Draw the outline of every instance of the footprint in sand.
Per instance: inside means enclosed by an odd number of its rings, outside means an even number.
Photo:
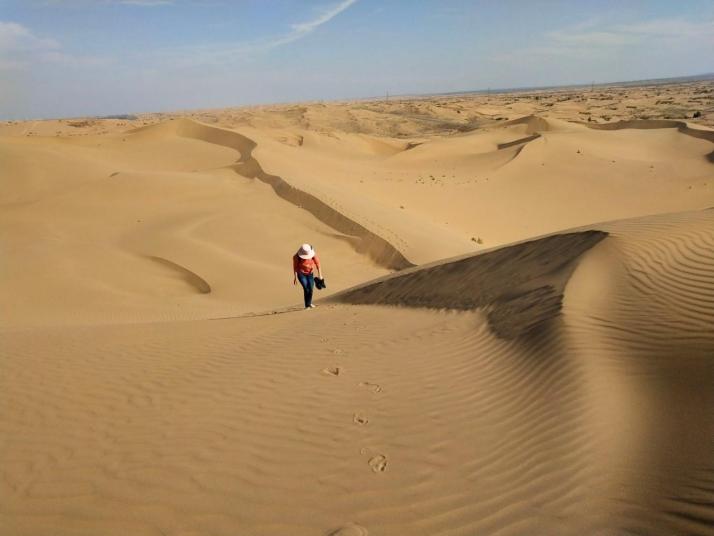
[[[361,382],[360,381],[359,386],[367,389],[374,393],[380,393],[382,390],[381,386],[377,384],[369,382]]]
[[[376,473],[385,472],[387,467],[387,457],[380,454],[370,458],[368,462],[370,467],[371,467],[372,471]]]
[[[356,424],[363,426],[368,424],[369,420],[367,417],[361,414],[357,413],[355,413],[353,417],[353,422]]]
[[[329,536],[367,536],[368,532],[366,528],[354,523],[349,523],[341,527],[336,530],[329,533]]]
[[[343,370],[339,367],[329,367],[322,370],[322,373],[329,375],[335,376],[339,376]]]

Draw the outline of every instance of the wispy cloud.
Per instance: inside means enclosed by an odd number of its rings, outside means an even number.
[[[18,23],[9,21],[0,21],[0,70],[21,69],[40,63],[45,64],[49,63],[70,65],[71,64],[79,64],[88,65],[103,62],[97,58],[74,56],[63,51],[60,43],[55,39],[38,36],[28,28]]]
[[[51,6],[58,7],[77,8],[91,6],[113,5],[117,4],[144,7],[151,7],[172,5],[176,4],[176,0],[42,0],[41,4]]]
[[[690,21],[680,18],[671,18],[669,19],[658,19],[617,26],[614,30],[621,33],[641,37],[648,37],[669,39],[673,38],[680,39],[691,39],[706,38],[714,43],[714,20],[695,21]]]
[[[545,35],[553,42],[568,45],[576,45],[614,47],[627,45],[652,40],[691,39],[706,37],[714,38],[714,21],[691,22],[680,18],[674,19],[658,19],[625,24],[620,24],[594,31],[587,28],[579,27],[558,31],[551,32]]]
[[[0,21],[0,68],[6,69],[15,68],[22,68],[33,57],[40,57],[45,54],[57,52],[60,46],[56,40],[35,35],[30,29],[16,22]]]
[[[627,45],[635,42],[638,40],[637,36],[619,32],[607,31],[582,31],[578,32],[558,31],[552,31],[545,36],[555,44],[566,46],[603,46],[607,47]]]
[[[619,51],[625,50],[629,47],[665,43],[669,45],[686,44],[691,45],[697,42],[714,44],[714,20],[692,21],[680,18],[656,19],[625,24],[605,25],[597,21],[587,21],[571,27],[545,33],[540,45],[506,53],[498,56],[497,60],[503,60],[537,56],[542,57],[568,57],[576,59],[597,58],[606,58]]]
[[[340,3],[326,10],[320,15],[312,20],[305,22],[291,25],[294,33],[302,37],[310,33],[320,26],[328,22],[355,3],[358,0],[345,0]]]
[[[323,25],[327,23],[344,11],[357,2],[357,0],[344,0],[338,4],[325,9],[317,16],[309,21],[293,24],[290,26],[291,30],[289,33],[274,37],[261,42],[249,43],[238,47],[239,50],[261,51],[269,50],[287,44],[292,43],[307,36]]]
[[[172,0],[116,0],[115,3],[148,7],[160,6],[173,4],[175,2]]]
[[[219,66],[239,60],[250,60],[260,55],[282,46],[293,43],[306,37],[336,17],[359,0],[344,0],[336,4],[322,9],[319,13],[308,21],[291,24],[288,32],[257,40],[241,42],[228,42],[176,47],[156,51],[156,56],[162,63],[167,62],[183,67],[207,64]]]
[[[36,35],[26,27],[16,22],[4,21],[0,21],[0,50],[5,51],[19,51],[45,49],[54,49],[59,48],[59,44],[56,40],[48,38],[43,38]]]

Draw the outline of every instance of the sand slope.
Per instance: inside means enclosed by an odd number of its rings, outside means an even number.
[[[278,198],[268,185],[240,176],[232,168],[241,157],[240,147],[225,147],[209,136],[189,135],[191,126],[171,121],[166,124],[101,138],[30,140],[11,139],[2,145],[10,156],[10,171],[28,181],[3,181],[7,190],[1,214],[4,246],[14,252],[2,266],[2,286],[7,299],[2,320],[3,324],[92,323],[227,315],[290,303],[294,298],[290,257],[299,244],[307,240],[318,243],[332,274],[339,277],[343,285],[387,272],[354,249],[360,249],[360,239],[320,222],[314,215]],[[209,130],[209,134],[220,135],[227,131]]]
[[[611,223],[415,270],[336,296],[334,300],[435,306],[439,309],[327,304],[313,311],[224,320],[120,326],[6,330],[1,399],[16,411],[3,415],[2,525],[15,534],[327,534],[355,522],[372,534],[712,534],[714,492],[711,437],[714,432],[714,331],[714,210]],[[537,329],[495,333],[493,312],[503,305],[503,294],[487,290],[503,281],[515,281],[511,301],[548,281],[561,297],[561,305],[535,312],[544,316]],[[473,270],[491,285],[441,285],[435,295],[434,279],[467,276]]]

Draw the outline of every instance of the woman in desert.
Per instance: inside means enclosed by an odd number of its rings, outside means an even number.
[[[313,290],[315,283],[314,269],[317,269],[318,279],[322,281],[322,273],[319,260],[313,247],[309,244],[305,243],[299,249],[293,257],[294,286],[299,280],[304,292],[304,302],[306,310],[315,307],[312,303]]]

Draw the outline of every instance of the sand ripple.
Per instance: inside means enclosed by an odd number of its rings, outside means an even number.
[[[714,329],[714,210],[611,223],[588,233],[576,232],[412,272],[380,283],[369,293],[357,290],[344,296],[387,297],[395,305],[400,291],[404,306],[325,304],[314,311],[229,320],[4,331],[0,403],[10,409],[0,419],[2,465],[0,520],[6,534],[194,534],[347,535],[386,534],[443,535],[470,534],[711,534],[714,517]],[[504,280],[514,292],[542,288],[545,277],[561,296],[558,309],[547,312],[548,322],[511,337],[498,332],[489,313],[501,299],[498,292],[468,311],[461,304],[486,290],[465,294],[466,286],[454,287],[455,310],[446,309],[446,290],[433,291],[433,270],[466,276],[484,264],[483,280]],[[435,299],[439,309],[416,307],[410,292]],[[529,253],[518,265],[532,268],[519,273],[508,260],[517,251]]]

